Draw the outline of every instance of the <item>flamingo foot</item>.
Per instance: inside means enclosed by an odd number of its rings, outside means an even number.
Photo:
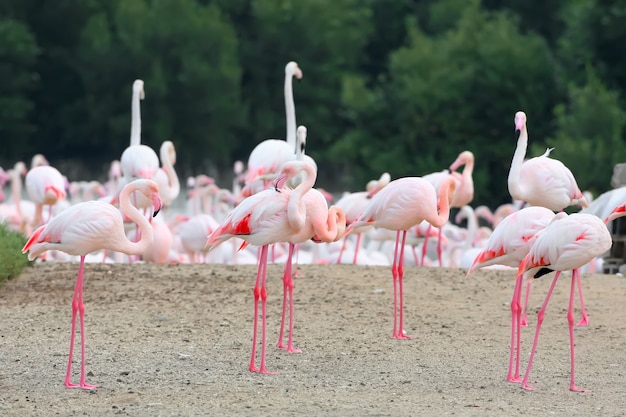
[[[576,324],[577,327],[581,327],[588,326],[589,324],[589,320],[587,314],[583,313],[583,314],[580,321],[577,323]]]
[[[98,386],[96,385],[89,384],[85,382],[81,382],[80,384],[76,384],[69,382],[71,381],[66,381],[65,386],[68,388],[76,388],[88,390],[92,390],[98,388]]]
[[[522,380],[519,376],[509,375],[511,374],[507,375],[506,381],[512,383],[521,383],[522,381]]]
[[[392,336],[394,339],[403,340],[409,340],[415,338],[412,336],[406,335],[406,334],[403,330],[402,332],[398,332],[393,334]]]
[[[527,315],[525,314],[521,317],[520,322],[520,326],[525,327],[529,326],[528,325],[528,322]]]
[[[277,344],[277,348],[285,350],[290,353],[302,353],[302,351],[293,347],[292,345],[288,345],[286,346],[280,342]]]
[[[573,384],[570,384],[570,391],[577,392],[585,393],[590,392],[592,391],[580,388]]]
[[[532,391],[537,390],[537,388],[532,386],[527,383],[522,383],[522,388],[526,390]]]

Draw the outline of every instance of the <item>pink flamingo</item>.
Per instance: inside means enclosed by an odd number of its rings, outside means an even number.
[[[372,226],[397,231],[392,272],[394,291],[394,322],[393,337],[399,339],[406,339],[403,323],[403,279],[404,249],[406,241],[407,230],[425,220],[433,226],[440,228],[448,221],[450,208],[449,199],[456,186],[454,179],[449,175],[443,181],[440,188],[438,197],[431,183],[421,177],[406,177],[392,181],[372,198],[367,208],[346,230],[346,234],[365,226]]]
[[[524,161],[524,157],[526,153],[528,138],[526,123],[526,114],[519,110],[515,115],[515,128],[518,135],[517,146],[512,161],[508,177],[508,186],[509,192],[514,199],[524,201],[530,205],[542,206],[554,211],[560,211],[569,206],[576,204],[587,207],[588,203],[578,186],[572,173],[562,162],[548,157],[550,149],[544,155]]]
[[[365,209],[369,203],[372,197],[389,183],[391,178],[389,173],[384,172],[379,179],[370,181],[366,186],[366,191],[355,192],[345,195],[336,202],[336,205],[344,211],[346,219],[346,224],[348,225],[358,218],[358,217]],[[362,232],[357,233],[357,240],[355,247],[352,263],[357,264],[358,253],[361,245]],[[342,258],[347,242],[347,235],[344,239],[338,258],[337,263],[341,263]]]
[[[266,285],[268,248],[270,244],[281,242],[287,242],[305,227],[306,219],[306,208],[302,197],[314,186],[315,176],[307,175],[304,180],[293,190],[285,187],[279,188],[278,183],[272,188],[264,190],[245,199],[231,211],[221,224],[209,235],[206,244],[209,251],[223,242],[233,237],[244,239],[241,249],[249,244],[261,247],[258,263],[258,268],[254,290],[254,323],[252,347],[252,353],[249,368],[250,372],[271,373],[266,368],[265,362],[266,350],[266,300],[267,296]],[[280,173],[280,183],[284,184],[304,170],[313,168],[305,161],[288,161],[282,167]],[[260,367],[257,369],[255,361],[256,353],[259,299],[261,303],[262,329]]]
[[[523,389],[531,390],[535,389],[528,382],[536,349],[541,326],[543,322],[546,308],[561,271],[572,270],[572,274],[569,303],[567,315],[570,344],[571,372],[569,390],[577,392],[586,392],[575,384],[574,322],[574,316],[573,312],[576,283],[580,276],[579,268],[609,250],[612,245],[612,238],[604,222],[595,215],[580,213],[569,215],[563,212],[556,215],[552,222],[539,232],[529,252],[523,260],[518,269],[516,280],[516,286],[520,287],[522,279],[536,278],[553,271],[557,271],[549,289],[544,302],[537,315],[537,324],[531,352],[527,368],[521,385]]]
[[[293,78],[301,79],[303,75],[301,70],[296,62],[290,61],[285,67],[284,96],[285,102],[287,133],[286,140],[274,139],[267,139],[258,144],[253,150],[249,156],[247,165],[248,169],[246,176],[246,184],[249,185],[261,176],[265,182],[273,180],[284,162],[295,158],[296,150],[296,121],[292,82]]]
[[[85,339],[84,322],[83,283],[85,256],[92,252],[103,249],[125,253],[129,255],[141,255],[150,245],[153,238],[152,227],[136,208],[130,204],[130,195],[137,190],[153,202],[155,216],[161,208],[161,202],[158,193],[158,185],[151,180],[137,180],[124,187],[120,194],[120,204],[121,212],[112,205],[101,201],[87,201],[69,207],[55,216],[46,224],[35,230],[23,248],[22,253],[29,252],[28,257],[31,261],[47,250],[58,250],[74,256],[80,256],[80,264],[72,304],[72,319],[69,357],[65,383],[68,388],[92,389],[97,387],[86,382],[85,363]],[[71,383],[71,370],[75,333],[76,317],[79,313],[81,344],[81,367],[79,384]],[[135,243],[128,240],[125,233],[122,214],[137,223],[142,233],[141,241]]]
[[[153,179],[159,186],[160,194],[164,207],[169,207],[179,195],[180,191],[180,184],[178,176],[174,168],[174,164],[176,163],[176,152],[174,144],[170,141],[164,141],[161,146],[160,149],[161,168],[157,170]]]
[[[54,167],[47,165],[40,165],[28,171],[25,178],[25,183],[27,191],[36,208],[33,224],[36,227],[42,224],[43,220],[43,206],[46,205],[52,206],[66,199],[65,184],[65,180],[61,173]]]
[[[463,151],[458,156],[456,160],[450,165],[449,170],[457,182],[455,192],[451,203],[451,207],[460,208],[470,204],[473,199],[474,193],[473,173],[475,162],[474,154],[470,151]],[[455,170],[462,166],[464,167],[462,173],[459,173]]]
[[[476,257],[467,273],[467,277],[475,270],[493,265],[504,265],[518,268],[521,262],[528,253],[537,233],[542,230],[551,222],[555,215],[551,210],[540,206],[531,206],[515,212],[504,218],[494,230],[488,241],[486,246]],[[521,309],[519,303],[519,297],[521,293],[521,288],[515,288],[511,302],[511,338],[509,368],[507,375],[507,382],[520,382],[519,370],[520,362],[520,326],[524,325],[531,281],[528,281],[524,310],[524,318],[521,317]],[[517,340],[517,357],[515,371],[513,369],[513,358]]]

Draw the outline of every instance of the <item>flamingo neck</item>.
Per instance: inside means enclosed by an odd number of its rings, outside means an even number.
[[[336,241],[342,238],[344,234],[346,221],[345,214],[342,209],[334,205],[328,209],[328,215],[326,224],[326,228],[319,230],[315,230],[315,233],[318,240],[328,243]]]
[[[296,123],[295,106],[293,94],[293,73],[287,73],[285,77],[284,88],[284,92],[286,116],[286,124],[287,130],[286,141],[293,151],[296,152]]]
[[[508,187],[510,195],[517,200],[524,200],[523,194],[523,190],[521,182],[521,174],[522,166],[527,149],[528,135],[525,124],[520,131],[520,135],[517,142],[517,146],[513,156],[508,178]]]
[[[16,211],[21,221],[22,217],[21,200],[22,182],[20,173],[15,170],[11,174],[11,193],[14,206],[15,204]]]
[[[439,206],[440,208],[437,216],[434,220],[434,222],[429,222],[433,227],[441,228],[448,221],[450,212],[450,207],[449,194],[454,191],[455,185],[455,180],[451,177],[449,177],[444,180],[440,187],[439,194]]]
[[[180,184],[179,179],[177,175],[168,152],[165,152],[161,157],[162,164],[162,168],[166,174],[168,178],[168,182],[167,187],[163,187],[158,191],[168,200],[173,200],[179,195],[180,191]]]
[[[141,239],[137,242],[133,242],[125,238],[115,250],[130,255],[141,255],[148,249],[153,242],[153,231],[152,227],[146,218],[141,214],[139,210],[130,203],[131,194],[138,189],[137,187],[131,184],[125,187],[124,187],[119,197],[120,209],[125,216],[137,224],[141,234]]]
[[[305,175],[301,183],[294,189],[289,198],[287,208],[288,221],[291,227],[298,231],[302,229],[304,226],[306,218],[306,206],[303,198],[304,194],[312,189],[316,179],[316,172],[310,164],[303,164],[303,171],[300,171]]]
[[[131,106],[131,125],[130,146],[135,146],[140,145],[141,141],[141,125],[140,102],[140,91],[133,91]]]

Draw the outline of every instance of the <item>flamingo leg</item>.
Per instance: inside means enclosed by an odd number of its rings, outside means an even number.
[[[80,259],[80,264],[72,302],[72,318],[70,342],[69,358],[65,382],[65,386],[69,388],[94,389],[98,386],[86,383],[85,360],[85,342],[84,319],[83,287],[84,273],[84,267],[85,257],[83,254]],[[73,350],[75,338],[76,322],[77,313],[78,313],[80,322],[81,344],[81,371],[79,384],[75,384],[71,382],[71,369],[73,354]]]
[[[576,279],[580,301],[581,307],[581,312],[582,316],[580,320],[576,325],[581,327],[584,326],[588,326],[589,322],[587,311],[585,307],[584,299],[583,295],[581,282],[580,275],[580,271],[577,269]]]
[[[265,283],[268,251],[268,245],[262,246],[259,258],[259,265],[254,290],[254,319],[253,323],[254,327],[253,331],[252,352],[249,370],[252,372],[269,373],[265,368],[265,351],[266,329],[266,319],[265,302],[267,294],[266,293]],[[257,342],[258,312],[259,300],[261,300],[262,310],[262,338],[261,342],[262,346],[261,365],[257,370],[255,363],[255,359]]]
[[[521,307],[520,303],[523,278],[522,273],[516,277],[513,295],[511,302],[511,332],[510,351],[508,371],[506,381],[515,383],[522,382],[519,374],[520,366],[520,325]],[[515,372],[513,371],[513,367],[514,356],[516,356]]]
[[[347,245],[347,242],[348,236],[344,236],[341,248],[339,254],[337,262],[337,264],[341,264],[343,253]]]
[[[530,356],[527,367],[524,377],[522,381],[522,388],[528,390],[532,390],[536,389],[536,388],[528,384],[528,381],[534,358],[538,341],[541,326],[544,320],[546,307],[552,294],[559,277],[559,270],[553,280],[547,294],[542,306],[537,314],[537,324],[534,338]]]
[[[520,325],[524,327],[528,326],[527,312],[528,308],[529,300],[529,295],[532,281],[530,279],[527,283],[524,303],[524,307],[522,311],[522,315]]]
[[[281,322],[277,347],[286,350],[291,353],[301,353],[301,350],[295,349],[293,346],[294,307],[293,300],[293,295],[294,283],[292,277],[292,259],[295,245],[289,243],[289,251],[287,260],[283,277],[283,302]],[[287,347],[282,343],[283,339],[287,306],[287,302],[289,305],[289,325],[288,342]]]
[[[438,235],[437,250],[439,266],[441,267],[445,266],[443,264],[443,257],[442,238],[442,228],[439,228]]]
[[[429,237],[432,225],[428,224],[428,228],[422,244],[422,253],[420,265],[424,265],[424,263],[427,251]]]
[[[404,272],[403,268],[404,258],[404,250],[407,231],[402,231],[398,230],[396,238],[396,246],[394,256],[394,264],[392,267],[392,274],[394,278],[394,328],[393,337],[397,339],[408,339],[411,338],[405,335],[403,323],[403,278]]]
[[[361,245],[362,237],[362,233],[358,233],[357,235],[357,239],[355,247],[354,255],[353,260],[353,264],[356,265],[357,263],[358,257],[358,253]]]
[[[572,278],[568,311],[567,316],[569,330],[570,346],[571,367],[570,386],[570,391],[579,392],[589,392],[589,390],[581,389],[575,385],[575,356],[574,333],[574,306],[575,290],[577,283],[580,285],[580,273],[578,268],[572,270]]]

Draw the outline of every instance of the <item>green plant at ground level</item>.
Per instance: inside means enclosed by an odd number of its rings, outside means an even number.
[[[21,249],[26,242],[26,238],[21,233],[10,230],[4,223],[0,223],[0,286],[7,280],[17,276],[29,262],[27,256],[21,253]]]

